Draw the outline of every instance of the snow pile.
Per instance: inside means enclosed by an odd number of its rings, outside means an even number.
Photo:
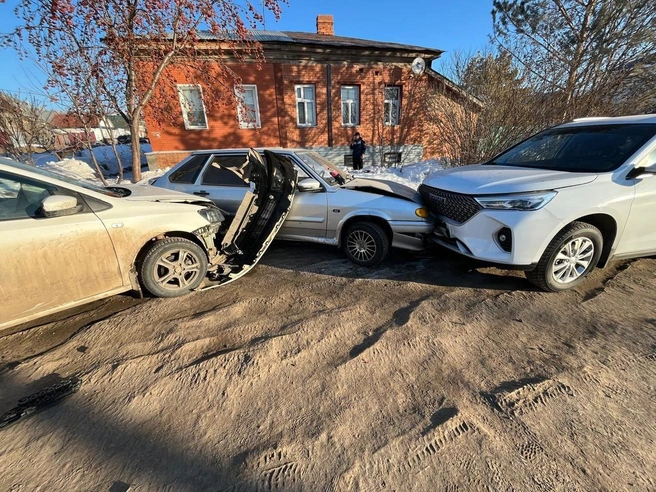
[[[118,174],[118,160],[116,155],[110,145],[96,146],[92,150],[97,162],[104,171],[106,175],[111,176]],[[124,169],[132,167],[132,150],[130,145],[116,145],[116,150]],[[53,152],[47,152],[33,156],[35,165],[40,166],[60,160]],[[83,149],[76,152],[71,159],[85,162],[94,167],[90,149]],[[153,151],[150,144],[141,144],[142,155],[141,160],[142,166],[146,164],[146,160],[145,153]]]
[[[90,165],[83,161],[71,158],[59,161],[44,162],[36,165],[40,168],[73,179],[91,181],[95,183],[101,183],[94,169]]]
[[[45,170],[74,179],[90,181],[96,184],[102,184],[95,171],[93,165],[81,160],[72,158],[59,161],[41,162],[38,167]],[[138,184],[148,184],[148,180],[161,175],[165,173],[170,168],[166,168],[142,173],[142,177]],[[129,182],[133,174],[127,171],[124,175],[124,182]],[[108,184],[117,184],[118,178],[116,177],[107,178]]]
[[[346,170],[355,177],[370,178],[397,182],[415,189],[431,174],[437,171],[444,169],[444,164],[442,160],[438,159],[432,159],[405,165],[397,168],[393,167],[388,168],[377,166],[368,166],[359,171],[353,171],[351,168]]]

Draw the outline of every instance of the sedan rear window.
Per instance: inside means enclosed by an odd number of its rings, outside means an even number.
[[[639,124],[625,125],[598,125],[556,128],[542,132],[521,143],[495,158],[489,164],[578,172],[606,172],[615,170],[656,134],[656,124]]]
[[[245,163],[248,157],[244,154],[239,155],[226,155],[214,156],[210,164],[204,173],[202,179],[201,184],[206,185],[220,186],[243,187],[249,186],[240,176],[226,168],[241,168]]]
[[[207,159],[207,155],[195,155],[187,159],[190,159],[170,174],[169,181],[173,183],[186,184],[194,184],[204,164]]]

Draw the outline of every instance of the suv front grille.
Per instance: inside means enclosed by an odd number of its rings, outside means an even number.
[[[455,193],[435,188],[422,184],[419,188],[419,192],[425,204],[432,213],[444,216],[459,223],[464,223],[476,214],[482,207],[472,196]]]

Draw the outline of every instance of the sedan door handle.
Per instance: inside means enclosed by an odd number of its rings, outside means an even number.
[[[210,193],[207,192],[203,190],[197,192],[193,192],[194,195],[196,195],[204,197],[209,195]]]

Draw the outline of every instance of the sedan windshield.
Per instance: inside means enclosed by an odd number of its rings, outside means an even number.
[[[304,152],[296,152],[296,154],[303,162],[309,166],[323,179],[330,185],[338,184],[335,175],[337,175],[344,179],[344,181],[348,181],[352,179],[349,173],[342,170],[320,155],[315,152]]]
[[[544,131],[530,138],[498,156],[487,164],[578,172],[606,172],[615,170],[656,134],[656,124],[645,124],[615,125],[597,125],[557,128]]]

